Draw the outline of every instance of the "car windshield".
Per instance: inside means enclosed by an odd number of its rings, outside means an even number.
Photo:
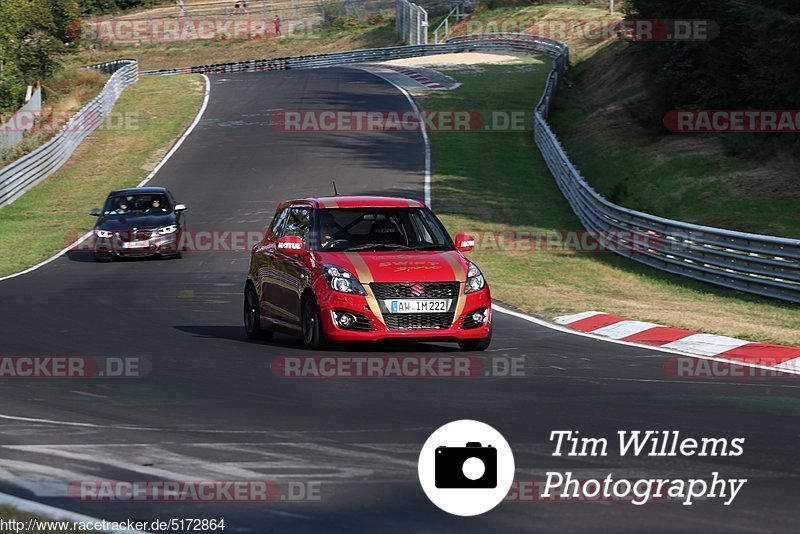
[[[156,193],[142,194],[115,195],[109,196],[103,209],[103,215],[146,214],[160,214],[169,213],[172,208],[168,200],[165,195]]]
[[[445,229],[431,211],[425,208],[337,208],[318,210],[315,215],[315,233],[314,246],[316,250],[334,251],[405,250],[453,250],[453,244]]]

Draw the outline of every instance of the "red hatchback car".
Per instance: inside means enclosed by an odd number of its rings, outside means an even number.
[[[285,201],[280,204],[262,242],[253,248],[244,296],[244,323],[249,339],[270,338],[275,330],[301,336],[307,348],[318,349],[327,341],[373,341],[393,339],[456,341],[463,350],[486,350],[491,340],[491,299],[489,289],[480,270],[461,253],[473,249],[474,240],[466,234],[458,234],[454,243],[441,223],[429,208],[419,201],[399,198],[371,196],[338,196],[334,197]]]

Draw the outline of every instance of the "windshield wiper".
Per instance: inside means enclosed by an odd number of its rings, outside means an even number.
[[[405,245],[399,244],[364,244],[360,245],[346,249],[346,251],[353,251],[374,249],[378,249],[382,248],[390,250],[394,250],[403,249],[407,250],[412,248]]]

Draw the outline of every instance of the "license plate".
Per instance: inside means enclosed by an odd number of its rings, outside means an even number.
[[[123,242],[122,245],[123,248],[145,248],[149,247],[150,243],[149,241],[133,241],[129,242]]]
[[[425,299],[403,300],[392,300],[384,300],[387,310],[391,313],[439,313],[446,312],[449,310],[451,299]]]

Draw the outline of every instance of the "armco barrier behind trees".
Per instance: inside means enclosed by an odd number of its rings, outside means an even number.
[[[88,67],[112,74],[99,95],[80,110],[67,122],[55,136],[33,151],[0,169],[0,207],[10,204],[21,196],[32,187],[46,178],[61,167],[69,158],[82,141],[98,127],[112,109],[120,94],[125,88],[135,83],[138,78],[138,66],[135,60],[119,60]]]

